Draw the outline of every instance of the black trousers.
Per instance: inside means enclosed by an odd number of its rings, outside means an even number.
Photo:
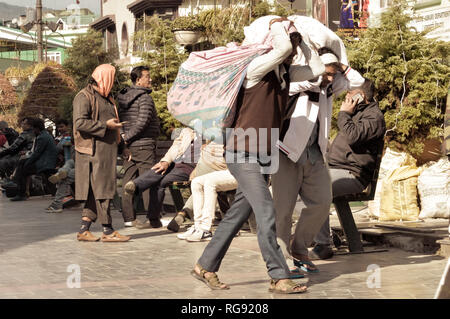
[[[161,215],[165,194],[165,188],[175,181],[187,181],[193,169],[189,169],[184,166],[183,168],[175,166],[173,162],[164,175],[157,173],[152,170],[146,172],[133,181],[138,189],[136,190],[143,191],[150,189],[150,203],[147,217],[150,219],[159,219]]]
[[[122,179],[122,184],[123,186],[130,181],[135,179],[150,170],[153,165],[155,165],[156,159],[156,144],[152,144],[152,145],[129,147],[131,154],[131,160],[129,161],[125,160],[123,165],[124,171],[124,175]],[[128,196],[122,196],[122,212],[125,223],[136,219],[136,213],[133,206],[133,200]],[[150,191],[145,189],[142,194],[145,209],[149,212],[150,208]]]
[[[0,159],[0,177],[8,177],[11,175],[18,164],[20,156],[17,154],[15,155],[7,155],[1,158]]]
[[[20,160],[19,160],[17,168],[14,176],[14,180],[15,182],[18,186],[18,195],[21,196],[25,196],[26,194],[26,180],[28,176],[38,173],[37,172],[35,165],[27,163],[27,159],[22,159]]]

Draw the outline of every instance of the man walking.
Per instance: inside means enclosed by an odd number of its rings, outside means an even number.
[[[276,240],[275,227],[275,213],[270,192],[267,185],[267,176],[262,174],[262,167],[267,161],[272,146],[270,132],[274,129],[280,128],[287,102],[290,77],[295,81],[309,80],[323,73],[323,66],[320,61],[311,59],[311,66],[298,66],[289,68],[298,46],[305,49],[300,36],[292,22],[284,18],[277,18],[270,21],[270,34],[272,38],[272,50],[254,59],[249,65],[247,74],[237,99],[237,113],[232,128],[232,132],[226,142],[226,156],[228,168],[238,183],[235,199],[191,273],[196,278],[204,282],[212,289],[229,289],[227,285],[219,281],[216,273],[234,237],[253,210],[256,220],[258,241],[271,280],[269,291],[276,293],[301,293],[306,291],[306,286],[294,283],[290,278],[289,269]],[[255,140],[248,140],[243,132],[256,132]],[[245,159],[245,163],[235,163],[235,157]]]
[[[338,62],[338,57],[326,48],[318,51],[325,68],[325,74],[315,82],[305,81],[291,83],[290,90],[291,99],[289,105],[288,117],[283,126],[278,145],[280,152],[280,164],[279,169],[272,177],[273,196],[276,213],[276,224],[277,236],[286,256],[292,255],[295,266],[307,272],[318,272],[317,268],[309,261],[307,248],[328,215],[332,198],[329,173],[324,158],[328,141],[332,110],[332,94],[338,94],[343,90],[360,86],[364,80],[358,72]],[[299,194],[306,206],[302,209],[291,244],[292,214]]]
[[[123,153],[124,165],[124,174],[122,184],[124,185],[150,169],[156,163],[156,140],[160,133],[160,125],[156,109],[152,98],[149,94],[152,92],[151,87],[151,80],[149,68],[145,66],[139,66],[132,69],[130,76],[133,86],[123,89],[119,94],[117,100],[119,104],[119,118],[123,125],[121,135],[126,147]],[[122,210],[125,226],[136,226],[138,222],[133,207],[133,196],[122,196]],[[142,194],[145,207],[148,212],[150,209],[150,190],[145,190]]]

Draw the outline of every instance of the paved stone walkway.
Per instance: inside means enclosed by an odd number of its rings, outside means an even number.
[[[189,272],[207,244],[203,242],[194,243],[178,240],[175,234],[163,228],[144,230],[125,228],[119,211],[113,211],[113,224],[121,233],[132,236],[132,241],[126,243],[76,242],[75,235],[80,223],[80,208],[66,210],[61,214],[48,214],[43,211],[50,204],[50,197],[35,197],[23,202],[10,202],[3,194],[0,198],[0,298],[165,298],[194,299],[207,298],[218,299],[245,298],[297,298],[301,299],[320,298],[433,298],[447,261],[440,256],[415,254],[392,248],[388,252],[357,255],[339,255],[328,261],[316,261],[321,273],[309,275],[298,281],[309,284],[308,292],[300,295],[273,295],[268,292],[269,280],[259,250],[255,235],[245,232],[234,240],[219,272],[220,279],[229,284],[232,289],[225,291],[212,291],[190,276]],[[100,225],[96,224],[90,229],[97,235],[101,234]],[[166,215],[163,223],[168,223],[172,216]],[[80,286],[78,289],[76,278],[80,278]]]

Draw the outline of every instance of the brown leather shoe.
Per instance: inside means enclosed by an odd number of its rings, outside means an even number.
[[[129,236],[125,236],[121,235],[116,231],[109,235],[102,234],[101,241],[104,242],[125,242],[130,240],[132,238]]]
[[[80,241],[85,241],[92,242],[99,241],[100,239],[99,237],[95,237],[90,231],[86,231],[82,233],[83,234],[77,233],[77,240]]]

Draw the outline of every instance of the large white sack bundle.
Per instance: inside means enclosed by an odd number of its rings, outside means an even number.
[[[449,203],[450,185],[450,163],[447,158],[442,158],[437,162],[431,162],[425,165],[423,170],[418,179],[418,190],[421,204],[421,208],[419,216],[420,219],[433,218],[450,218],[450,207]]]
[[[273,19],[279,18],[279,16],[273,15],[265,16],[259,18],[254,21],[248,26],[244,27],[244,35],[245,37],[241,45],[260,44],[264,43],[266,39],[269,34],[269,30],[270,22]]]
[[[302,36],[307,44],[310,44],[317,49],[323,47],[327,47],[334,51],[338,57],[340,62],[344,64],[344,65],[348,65],[347,53],[343,41],[333,31],[325,26],[319,21],[313,18],[305,16],[297,15],[293,15],[288,17],[289,20],[293,21],[295,26]]]

